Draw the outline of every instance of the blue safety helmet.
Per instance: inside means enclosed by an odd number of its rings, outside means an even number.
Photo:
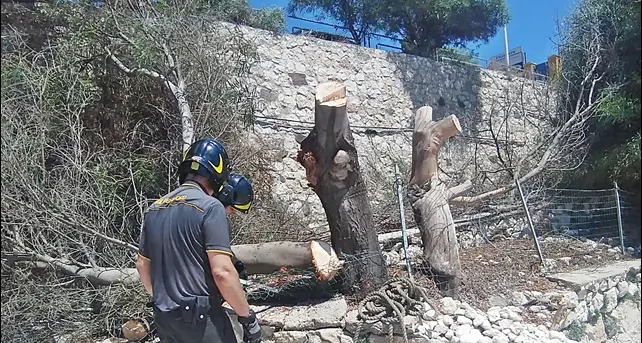
[[[253,200],[253,192],[252,185],[246,177],[236,173],[231,173],[227,181],[226,185],[222,186],[219,192],[218,199],[222,202],[224,206],[229,206],[241,212],[246,213],[249,211]]]
[[[202,176],[208,179],[212,188],[216,190],[220,188],[230,176],[230,164],[228,154],[220,141],[210,138],[204,138],[193,143],[185,153],[183,160],[179,166],[179,182],[182,184],[185,180],[186,176],[191,173]]]

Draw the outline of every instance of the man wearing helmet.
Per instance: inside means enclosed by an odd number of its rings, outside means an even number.
[[[249,181],[242,175],[235,173],[231,173],[225,186],[219,192],[218,198],[224,206],[228,215],[232,215],[234,209],[244,213],[249,212],[253,199],[253,190]]]
[[[230,245],[230,229],[227,217],[228,208],[235,208],[241,211],[249,210],[253,196],[250,183],[238,174],[230,174],[229,158],[221,143],[213,139],[202,139],[192,144],[179,167],[179,187],[153,203],[146,213],[140,239],[137,267],[143,285],[152,298],[157,331],[163,343],[232,343],[236,340],[229,318],[221,305],[225,301],[234,309],[243,328],[245,343],[260,343],[260,327],[254,313],[250,308],[240,282]]]

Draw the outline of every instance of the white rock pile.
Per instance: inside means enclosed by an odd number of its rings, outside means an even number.
[[[544,293],[533,291],[516,292],[491,299],[491,307],[485,311],[477,309],[466,303],[450,298],[443,298],[436,302],[436,309],[425,302],[423,316],[405,316],[403,321],[410,343],[569,343],[573,342],[592,343],[627,343],[640,341],[640,268],[635,267],[625,273],[581,286],[573,290],[560,290]],[[263,327],[264,343],[349,343],[360,342],[353,338],[361,321],[357,319],[357,310],[350,310],[344,298],[337,297],[328,301],[314,304],[291,306],[253,306]],[[374,343],[388,343],[388,328],[380,322],[361,324],[361,336]],[[393,343],[403,343],[401,326],[394,325]],[[240,343],[243,334],[237,324],[235,328]],[[232,323],[238,324],[233,317]],[[106,340],[101,343],[115,342]]]
[[[612,313],[621,302],[627,299],[631,299],[639,302],[641,297],[641,280],[640,267],[632,268],[625,274],[619,275],[582,285],[577,288],[576,298],[570,298],[566,305],[558,310],[557,320],[554,324],[555,328],[561,330],[565,329],[574,322],[582,323],[593,322],[599,317],[606,315],[614,315]]]
[[[407,316],[404,320],[407,332],[413,342],[440,343],[487,343],[532,342],[551,343],[574,342],[566,337],[563,332],[550,330],[544,325],[540,325],[523,322],[523,309],[515,306],[493,307],[486,312],[478,310],[463,302],[448,297],[441,299],[439,313],[429,305],[425,304],[426,311],[421,318]],[[366,330],[372,333],[370,340],[374,342],[383,342],[387,337],[385,328],[379,323]],[[395,342],[402,342],[401,337],[395,337]],[[346,330],[350,331],[353,326],[347,325]],[[396,328],[394,332],[400,332]]]
[[[567,337],[566,331],[573,322],[594,323],[596,314],[609,315],[618,304],[627,299],[640,299],[640,269],[632,269],[627,273],[613,277],[579,288],[577,292],[572,290],[561,290],[545,293],[534,291],[514,292],[506,296],[491,299],[492,306],[486,311],[476,309],[467,303],[449,298],[440,299],[436,309],[426,303],[422,317],[404,316],[404,324],[410,343],[511,343],[528,342],[551,343],[577,342]],[[281,343],[317,342],[322,343],[352,343],[359,324],[356,310],[349,310],[344,299],[337,298],[327,302],[314,305],[287,307],[263,308],[259,317],[263,325],[266,340]],[[380,322],[362,324],[360,333],[371,342],[388,343],[388,328]],[[578,337],[582,342],[606,342],[606,334],[599,334],[589,328],[584,338]],[[403,343],[401,327],[395,324],[393,343]]]

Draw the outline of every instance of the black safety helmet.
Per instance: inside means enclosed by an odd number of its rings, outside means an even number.
[[[230,166],[228,154],[222,144],[217,140],[210,138],[204,138],[193,143],[184,155],[184,158],[179,167],[179,182],[182,184],[189,173],[193,173],[207,178],[211,184],[210,186],[216,190],[228,179],[230,172]]]
[[[253,192],[252,185],[246,177],[236,173],[231,173],[227,181],[227,184],[222,187],[217,198],[223,203],[224,206],[230,206],[239,211],[245,213],[249,212],[253,199]]]

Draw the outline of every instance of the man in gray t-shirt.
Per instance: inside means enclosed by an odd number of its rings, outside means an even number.
[[[154,202],[146,213],[140,239],[137,267],[144,287],[152,297],[157,331],[163,343],[231,343],[236,341],[230,321],[221,305],[225,300],[233,307],[244,330],[244,341],[250,343],[260,343],[260,326],[248,304],[232,259],[233,255],[230,245],[230,229],[225,206],[218,198],[220,190],[230,190],[230,186],[224,184],[230,176],[227,155],[222,145],[214,139],[205,139],[196,142],[191,146],[179,168],[180,187]]]

